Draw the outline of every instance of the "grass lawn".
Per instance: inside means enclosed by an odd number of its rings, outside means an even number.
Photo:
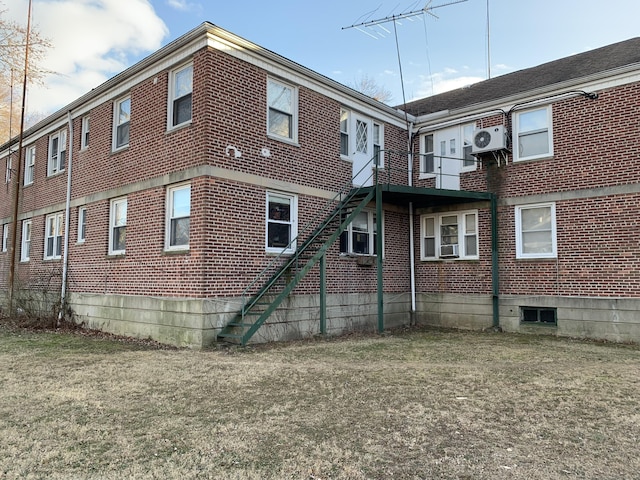
[[[0,479],[120,479],[124,478],[315,479],[627,479],[640,477],[640,347],[534,336],[440,331],[398,331],[382,336],[360,336],[327,341],[321,340],[238,349],[203,351],[159,349],[149,345],[67,333],[36,333],[0,328]]]

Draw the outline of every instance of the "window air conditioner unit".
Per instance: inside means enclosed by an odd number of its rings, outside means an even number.
[[[505,127],[502,125],[498,125],[481,129],[475,130],[473,134],[472,153],[474,154],[492,151],[502,150],[507,148],[507,137]]]
[[[443,258],[454,258],[459,257],[459,248],[458,244],[451,244],[449,245],[441,245],[440,248],[440,257]]]

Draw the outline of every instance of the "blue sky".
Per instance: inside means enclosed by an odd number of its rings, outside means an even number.
[[[46,67],[56,73],[47,79],[45,86],[30,89],[28,107],[30,112],[51,113],[204,21],[208,21],[342,83],[351,84],[367,75],[392,93],[392,105],[403,101],[396,44],[392,23],[363,31],[342,28],[361,22],[423,9],[427,1],[347,0],[326,0],[319,2],[300,0],[242,1],[190,0],[34,0],[33,21],[53,43]],[[496,76],[640,35],[638,0],[529,0],[489,0],[489,35],[491,75]],[[411,100],[486,79],[488,70],[487,0],[469,0],[448,5],[453,0],[431,1],[437,18],[423,14],[396,24],[406,100]],[[20,20],[26,16],[27,0],[0,0],[10,17]]]

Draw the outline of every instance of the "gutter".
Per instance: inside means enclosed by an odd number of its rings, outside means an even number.
[[[410,291],[411,299],[410,324],[415,324],[416,302],[415,262],[415,251],[414,228],[414,211],[413,202],[409,202],[409,245],[410,267]],[[408,186],[413,187],[412,173],[413,175],[413,162],[412,137],[413,123],[407,123],[408,137]]]

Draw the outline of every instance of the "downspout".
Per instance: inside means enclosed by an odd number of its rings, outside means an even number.
[[[58,315],[58,323],[62,319],[65,308],[66,298],[66,290],[68,271],[69,230],[70,221],[69,219],[70,209],[72,174],[73,140],[73,121],[71,111],[68,111],[68,118],[69,132],[68,136],[69,140],[67,169],[67,180],[66,199],[64,221],[65,228],[64,229],[63,265],[62,275],[61,298],[60,309]]]
[[[414,230],[414,215],[413,202],[409,202],[409,244],[410,266],[410,290],[411,299],[410,324],[415,324],[416,302],[415,268]],[[413,123],[408,123],[408,186],[413,187],[413,162],[412,135]]]

